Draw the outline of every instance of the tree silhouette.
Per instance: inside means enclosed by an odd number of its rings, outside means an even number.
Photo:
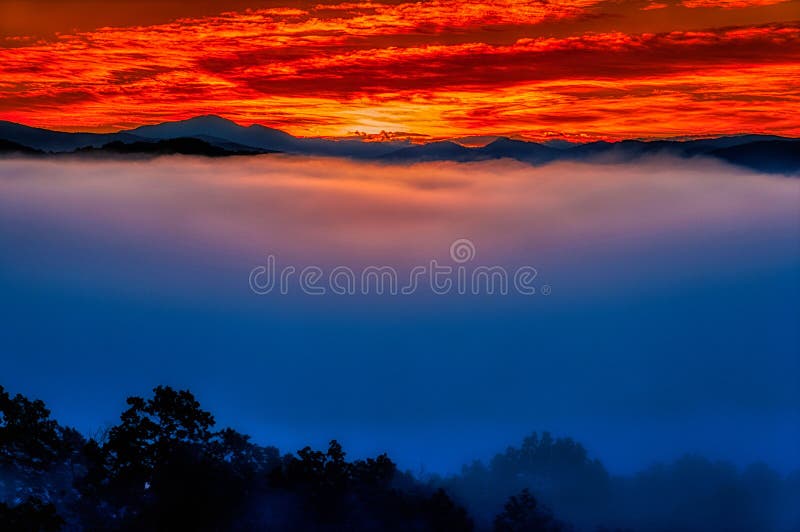
[[[127,400],[129,407],[120,417],[121,423],[111,429],[105,442],[89,442],[84,451],[89,465],[87,474],[79,484],[83,496],[81,512],[85,520],[103,528],[164,529],[190,528],[196,530],[215,529],[231,521],[245,499],[245,493],[258,475],[263,474],[277,463],[277,449],[256,446],[249,442],[249,438],[230,429],[213,432],[214,417],[203,409],[190,392],[159,386],[151,399],[132,397]]]
[[[53,532],[61,530],[65,522],[58,514],[55,505],[51,503],[44,504],[39,498],[31,497],[24,502],[12,507],[0,501],[0,530],[20,532]]]
[[[312,450],[309,446],[297,452],[297,457],[287,456],[281,467],[273,472],[272,483],[274,487],[296,495],[300,512],[308,518],[307,526],[351,530],[472,530],[472,523],[464,509],[457,505],[441,490],[432,491],[411,481],[398,472],[396,466],[385,454],[373,459],[348,462],[340,444],[333,439],[326,452]]]
[[[534,432],[523,440],[519,447],[509,446],[505,452],[495,455],[487,464],[477,461],[462,468],[461,474],[443,480],[442,485],[460,501],[468,501],[474,515],[487,526],[491,524],[493,516],[498,514],[509,497],[527,489],[559,514],[585,518],[584,526],[594,526],[592,522],[608,503],[610,495],[610,477],[601,463],[597,460],[589,458],[587,450],[580,444],[569,438],[554,438],[548,431],[540,435]]]
[[[50,412],[41,400],[32,401],[19,394],[12,396],[0,385],[0,501],[22,501],[14,507],[4,504],[2,508],[2,522],[11,523],[8,527],[0,526],[4,531],[27,527],[22,524],[28,520],[35,529],[37,523],[44,528],[52,527],[59,519],[57,511],[62,510],[76,497],[71,485],[80,470],[80,450],[84,443],[83,437],[73,429],[63,427],[50,418]],[[58,510],[53,502],[58,502]]]
[[[494,522],[494,532],[557,532],[565,530],[564,526],[555,520],[550,512],[540,508],[537,500],[533,497],[528,489],[523,489],[518,495],[510,497],[504,508],[503,512],[497,515]]]
[[[570,439],[534,434],[485,463],[475,462],[463,468],[461,475],[423,482],[400,470],[386,454],[351,461],[336,439],[324,451],[306,447],[293,454],[280,455],[276,448],[257,445],[250,438],[229,428],[216,429],[214,417],[188,392],[159,386],[150,398],[130,397],[118,423],[99,438],[88,440],[53,420],[43,402],[10,395],[0,386],[0,531],[101,530],[206,530],[421,531],[454,531],[479,530],[549,532],[566,530],[565,518],[582,529],[780,531],[799,530],[800,472],[784,477],[762,463],[742,470],[728,463],[688,455],[672,463],[654,466],[634,476],[611,477],[597,460],[590,459],[584,447]]]
[[[262,529],[375,530],[471,530],[472,524],[465,510],[456,504],[442,491],[431,490],[399,473],[394,463],[385,454],[368,460],[348,461],[340,444],[334,440],[324,452],[305,447],[294,455],[279,456],[277,449],[252,444],[248,437],[230,429],[214,431],[214,417],[202,409],[190,392],[159,386],[151,399],[131,397],[118,425],[112,427],[104,441],[90,441],[83,447],[88,472],[78,483],[81,495],[78,512],[81,522],[93,528],[124,530],[193,530]]]

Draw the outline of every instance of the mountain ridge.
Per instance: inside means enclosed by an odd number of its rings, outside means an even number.
[[[112,133],[71,133],[32,127],[7,121],[0,121],[0,154],[42,155],[70,153],[81,154],[98,153],[115,154],[148,153],[157,155],[175,153],[216,156],[231,155],[253,155],[278,152],[295,155],[329,156],[392,163],[412,163],[442,161],[463,162],[508,159],[539,165],[555,161],[616,162],[629,162],[648,155],[669,155],[685,158],[703,156],[764,172],[794,175],[800,173],[800,140],[772,135],[746,134],[689,140],[646,140],[630,139],[617,142],[599,141],[584,143],[540,143],[500,136],[482,146],[465,146],[452,140],[442,140],[421,144],[413,144],[407,141],[367,142],[356,139],[337,140],[295,137],[281,130],[257,124],[243,126],[217,115],[201,115],[189,119],[144,126]]]

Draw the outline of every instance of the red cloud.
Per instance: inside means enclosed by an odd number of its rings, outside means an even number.
[[[493,45],[479,39],[488,26],[532,24],[548,19],[577,17],[592,10],[595,0],[538,2],[458,2],[442,0],[420,4],[387,5],[374,3],[321,5],[308,9],[275,9],[222,15],[155,26],[101,29],[0,51],[0,117],[42,126],[111,129],[119,124],[145,123],[213,112],[248,122],[261,122],[301,134],[337,135],[352,131],[410,131],[435,136],[512,131],[532,135],[592,133],[623,136],[760,131],[800,134],[800,124],[790,109],[798,108],[797,80],[800,75],[800,27],[798,23],[632,35],[620,32],[590,33],[558,38],[530,37]],[[413,34],[417,42],[405,46],[387,45],[387,36]]]

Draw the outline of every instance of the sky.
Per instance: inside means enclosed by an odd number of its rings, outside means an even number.
[[[364,136],[368,139],[409,138],[424,140],[479,134],[519,136],[535,140],[558,138],[579,140],[721,135],[747,132],[800,136],[800,0],[509,0],[401,2],[336,2],[228,0],[177,1],[5,0],[0,4],[0,119],[65,131],[109,131],[214,113],[244,124],[261,123],[301,136]]]

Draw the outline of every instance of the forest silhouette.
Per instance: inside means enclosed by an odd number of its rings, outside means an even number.
[[[535,433],[485,463],[476,461],[455,475],[418,477],[402,470],[386,455],[351,461],[335,439],[322,451],[308,447],[283,456],[276,447],[257,445],[247,436],[229,428],[217,429],[213,415],[203,409],[192,393],[159,385],[150,398],[130,397],[118,423],[92,439],[53,420],[44,402],[10,394],[0,385],[0,530],[16,531],[85,530],[404,530],[433,531],[488,530],[502,531],[631,530],[800,530],[800,472],[783,476],[761,463],[740,470],[731,464],[688,455],[671,464],[654,466],[634,476],[613,476],[575,440]]]

